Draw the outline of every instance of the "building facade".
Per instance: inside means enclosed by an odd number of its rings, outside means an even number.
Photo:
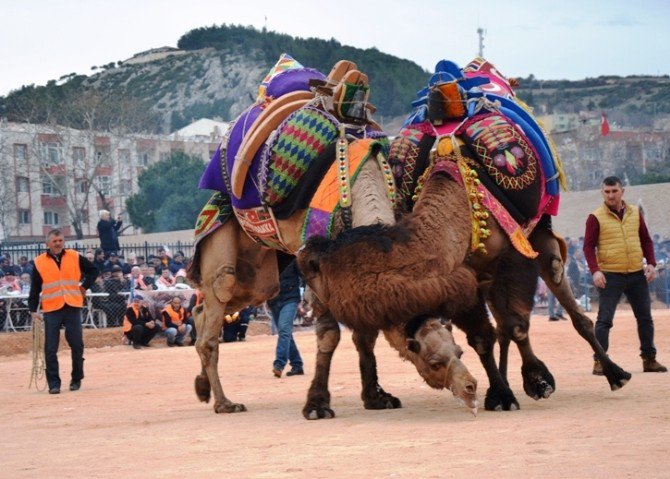
[[[125,200],[138,191],[138,177],[143,170],[155,163],[168,158],[177,151],[203,159],[203,167],[216,149],[221,138],[207,137],[190,137],[128,134],[122,135],[102,132],[77,130],[65,127],[0,121],[0,219],[0,239],[8,242],[41,241],[49,230],[59,227],[68,238],[97,236],[96,227],[100,209],[110,209],[113,217],[120,216],[126,219]]]

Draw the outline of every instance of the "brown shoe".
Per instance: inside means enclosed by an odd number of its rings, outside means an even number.
[[[280,378],[282,374],[282,371],[278,369],[273,369],[273,373],[276,378]]]
[[[667,368],[661,364],[656,361],[655,355],[650,355],[648,356],[642,355],[643,363],[643,372],[657,372],[662,373],[667,372]]]
[[[595,375],[599,376],[603,376],[604,374],[603,370],[602,365],[599,360],[595,359],[592,374]]]

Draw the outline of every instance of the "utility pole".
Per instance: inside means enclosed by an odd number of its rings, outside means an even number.
[[[477,29],[478,39],[478,56],[483,58],[484,56],[484,35],[486,34],[486,30],[480,27]]]

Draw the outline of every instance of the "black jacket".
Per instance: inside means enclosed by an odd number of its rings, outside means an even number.
[[[97,226],[100,242],[100,246],[106,253],[113,251],[118,252],[120,249],[118,238],[118,233],[121,227],[122,223],[121,221],[117,221],[111,220],[107,221],[102,219],[98,222]]]

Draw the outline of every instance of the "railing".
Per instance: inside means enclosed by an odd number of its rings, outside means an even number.
[[[122,245],[121,254],[128,259],[130,253],[143,256],[147,259],[149,255],[158,255],[158,249],[166,246],[173,256],[177,251],[182,251],[187,258],[192,257],[194,250],[194,244],[191,242],[185,242],[179,241],[172,243],[145,242],[141,243],[129,244]],[[29,260],[34,258],[45,251],[46,247],[44,243],[32,243],[19,245],[13,244],[8,245],[4,244],[0,245],[0,254],[8,253],[11,257],[14,264],[18,264],[18,259],[22,256],[26,256]],[[76,250],[83,255],[88,249],[96,249],[90,245],[73,242],[68,242],[67,248]]]

